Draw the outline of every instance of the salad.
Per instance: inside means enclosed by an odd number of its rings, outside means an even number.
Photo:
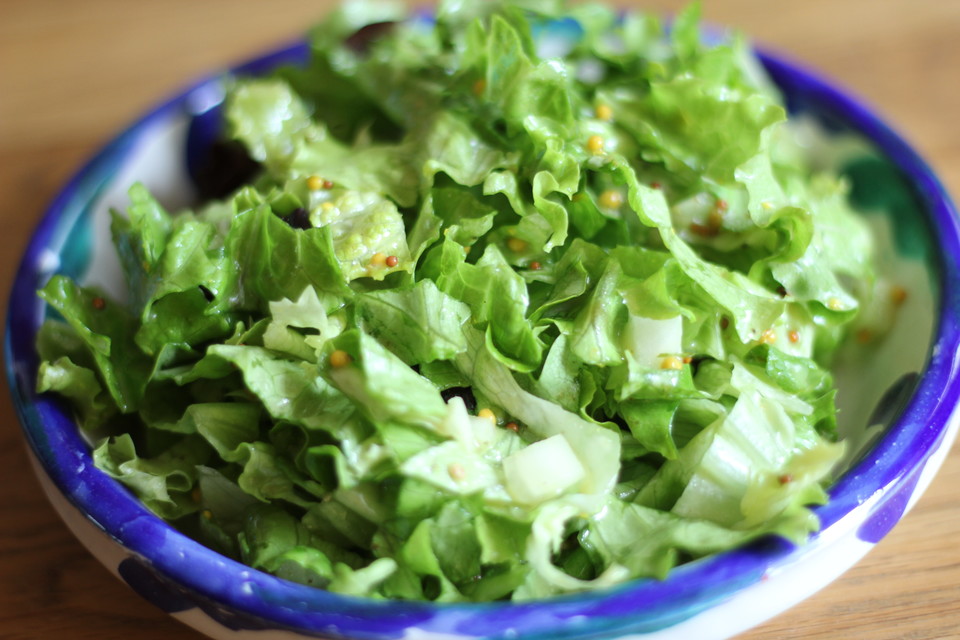
[[[667,574],[676,565],[772,534],[801,544],[819,525],[809,505],[825,502],[832,471],[841,456],[830,362],[837,350],[880,306],[871,231],[847,203],[845,182],[809,155],[773,87],[740,37],[703,45],[694,4],[666,28],[656,17],[587,4],[569,7],[557,2],[448,2],[426,18],[386,4],[347,4],[310,32],[310,62],[263,77],[231,78],[223,108],[224,138],[241,144],[247,167],[190,210],[171,214],[140,184],[132,185],[127,212],[112,212],[112,233],[130,289],[125,301],[57,275],[38,293],[56,313],[39,334],[39,388],[70,399],[98,467],[127,486],[155,513],[224,555],[290,580],[351,595],[444,601],[540,598]]]

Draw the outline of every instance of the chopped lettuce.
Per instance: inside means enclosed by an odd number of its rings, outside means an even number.
[[[798,154],[782,102],[738,36],[709,47],[701,42],[696,5],[679,15],[668,31],[657,18],[593,5],[442,2],[433,21],[408,15],[401,6],[348,2],[311,32],[311,59],[304,67],[231,81],[224,107],[225,130],[260,168],[253,180],[224,199],[169,214],[141,184],[132,186],[127,212],[113,212],[112,231],[131,292],[123,304],[57,275],[39,292],[55,313],[40,335],[38,388],[72,400],[98,466],[141,498],[146,506],[217,550],[289,580],[352,595],[448,601],[539,598],[669,573],[676,564],[772,534],[800,543],[819,525],[809,505],[821,503],[844,445],[838,442],[830,359],[860,307],[869,304],[877,278],[869,229],[847,203],[844,183]]]

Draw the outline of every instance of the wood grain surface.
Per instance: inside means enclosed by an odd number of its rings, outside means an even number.
[[[21,252],[38,217],[58,188],[101,143],[154,103],[198,76],[295,37],[333,4],[327,1],[173,0],[146,3],[121,0],[0,0],[0,235],[6,247],[0,254],[3,305]],[[874,106],[929,159],[953,194],[960,193],[960,7],[958,0],[703,0],[708,20],[739,27],[767,46],[806,63],[854,91]],[[8,394],[2,393],[0,405],[0,639],[48,638],[120,640],[194,639],[200,636],[149,605],[108,574],[72,537],[45,500],[27,465],[24,447]],[[914,510],[866,559],[828,588],[774,620],[742,636],[743,640],[816,638],[821,639],[924,640],[960,637],[960,454],[955,447],[930,489]],[[619,3],[674,11],[680,4],[669,0]]]

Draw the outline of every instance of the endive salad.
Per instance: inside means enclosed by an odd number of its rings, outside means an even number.
[[[539,598],[667,574],[673,566],[771,534],[800,543],[819,525],[809,506],[821,502],[844,445],[838,441],[830,360],[874,290],[874,244],[867,225],[847,204],[845,182],[807,157],[778,94],[740,37],[705,46],[693,5],[667,27],[656,17],[590,4],[446,1],[429,17],[388,4],[347,4],[309,32],[310,62],[263,77],[230,78],[223,111],[225,137],[242,144],[256,171],[224,196],[171,215],[141,184],[131,187],[129,209],[112,213],[112,232],[130,289],[123,302],[57,275],[39,293],[56,313],[41,332],[39,388],[69,397],[100,468],[130,488],[151,510],[216,550],[284,578],[352,595],[445,601]]]

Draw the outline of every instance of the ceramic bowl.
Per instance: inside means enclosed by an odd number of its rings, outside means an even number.
[[[901,322],[883,346],[839,380],[849,402],[844,412],[873,427],[874,438],[856,441],[848,469],[830,489],[831,502],[815,510],[824,528],[805,545],[797,547],[775,538],[678,567],[665,581],[639,580],[606,590],[528,603],[446,604],[376,601],[343,596],[291,583],[245,567],[190,540],[153,515],[119,484],[96,469],[68,409],[56,399],[33,391],[38,364],[33,341],[47,311],[34,292],[54,273],[63,273],[117,291],[122,278],[109,241],[107,209],[124,206],[128,184],[143,180],[170,209],[191,202],[190,164],[211,140],[223,89],[221,77],[208,78],[156,108],[109,143],[65,186],[44,215],[26,251],[11,296],[6,337],[6,364],[10,386],[38,476],[53,505],[76,535],[100,561],[145,598],[200,631],[216,638],[255,637],[259,640],[299,637],[426,640],[474,638],[577,639],[637,638],[645,640],[726,638],[770,618],[820,589],[865,555],[913,505],[943,460],[956,433],[960,334],[960,237],[955,209],[933,172],[903,140],[859,101],[796,65],[766,54],[761,60],[793,111],[814,119],[831,132],[856,132],[871,143],[878,156],[848,165],[854,196],[869,208],[885,210],[870,216],[878,225],[893,230],[886,257],[913,280]],[[260,73],[282,63],[303,61],[308,49],[299,43],[238,68],[241,73]]]

